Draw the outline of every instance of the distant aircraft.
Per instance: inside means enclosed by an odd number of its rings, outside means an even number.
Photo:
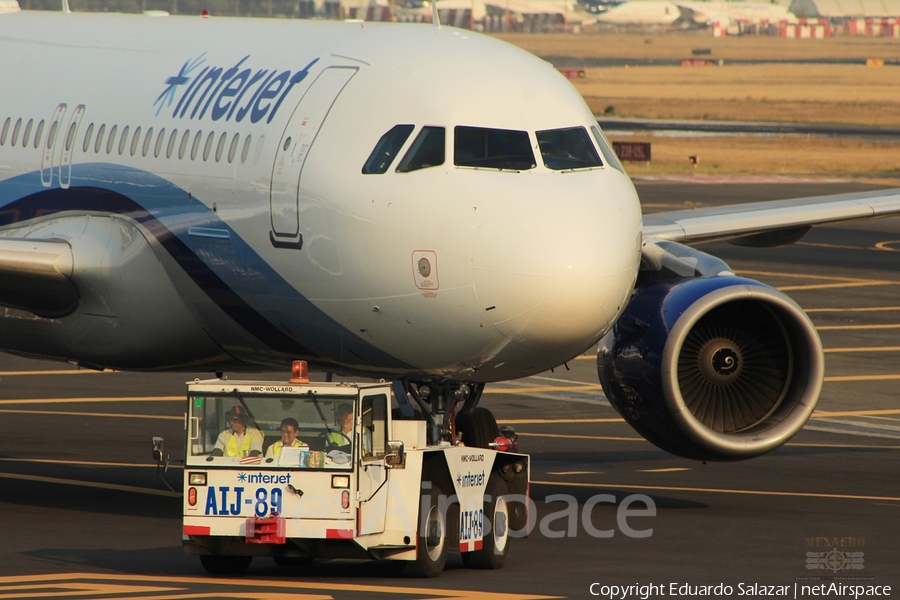
[[[787,7],[772,3],[736,1],[702,0],[630,0],[598,16],[596,21],[617,24],[671,25],[677,21],[687,24],[705,25],[717,23],[724,26],[738,22],[759,24],[763,23],[796,22],[797,18]]]
[[[0,307],[0,349],[20,355],[66,361],[87,367],[140,370],[233,370],[283,366],[302,358],[325,370],[390,379],[428,415],[437,434],[448,438],[455,411],[467,416],[470,428],[497,429],[490,412],[477,405],[485,383],[524,377],[558,366],[600,342],[599,375],[609,402],[647,439],[668,451],[696,459],[732,460],[756,456],[780,446],[803,426],[816,403],[823,377],[822,347],[810,320],[790,298],[763,284],[735,276],[724,262],[683,244],[731,237],[744,246],[767,246],[795,242],[814,224],[900,213],[900,194],[886,192],[704,209],[642,217],[637,193],[581,96],[551,65],[511,45],[467,31],[431,25],[27,12],[0,15],[0,81]]]

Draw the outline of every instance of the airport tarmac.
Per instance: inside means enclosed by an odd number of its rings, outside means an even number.
[[[816,228],[798,245],[773,249],[736,248],[725,243],[704,244],[700,249],[722,257],[740,274],[760,279],[788,293],[809,312],[826,348],[826,379],[817,411],[805,429],[786,446],[762,458],[739,463],[697,463],[666,454],[638,437],[603,399],[591,352],[540,376],[488,386],[483,402],[502,423],[514,424],[520,434],[520,450],[532,454],[532,494],[537,510],[536,528],[528,539],[514,539],[507,565],[499,572],[466,570],[455,555],[439,579],[405,580],[389,562],[321,561],[304,568],[280,568],[268,559],[255,559],[245,578],[221,579],[206,577],[196,558],[181,555],[181,499],[159,480],[150,456],[150,436],[164,435],[173,463],[165,479],[179,491],[184,382],[210,373],[154,374],[84,371],[60,364],[0,355],[0,599],[48,597],[87,598],[499,598],[590,597],[604,586],[663,585],[666,596],[677,586],[729,585],[733,596],[759,596],[747,591],[752,584],[783,586],[786,595],[820,584],[900,587],[900,411],[896,391],[900,375],[900,218]],[[646,211],[873,189],[860,183],[738,185],[637,182]],[[628,502],[633,513],[622,524],[616,516]],[[648,496],[653,515],[636,495]],[[287,372],[264,375],[286,379]]]

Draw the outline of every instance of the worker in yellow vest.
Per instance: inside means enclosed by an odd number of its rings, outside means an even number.
[[[212,453],[213,456],[239,457],[262,456],[263,436],[259,430],[248,426],[249,420],[246,411],[240,406],[236,406],[226,413],[226,420],[229,424],[229,428],[225,430],[219,435]]]
[[[300,448],[309,446],[296,437],[299,435],[299,424],[296,419],[289,417],[283,420],[281,424],[281,440],[275,442],[266,450],[266,458],[273,458],[280,455],[284,447],[296,447]]]
[[[328,437],[328,443],[329,447],[341,447],[348,446],[352,443],[354,419],[353,410],[352,406],[346,402],[337,407],[335,414],[335,423],[340,428],[336,431],[333,430]]]

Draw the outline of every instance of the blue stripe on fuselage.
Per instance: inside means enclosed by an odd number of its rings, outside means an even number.
[[[307,357],[366,370],[377,368],[407,370],[409,366],[361,339],[322,312],[282,277],[215,212],[169,181],[142,170],[107,163],[73,164],[70,189],[43,187],[39,173],[29,173],[0,182],[0,227],[23,223],[35,218],[72,211],[123,215],[137,221],[152,235],[211,300],[248,332],[288,360],[299,357]],[[200,227],[228,231],[231,243],[209,243],[188,234],[188,229]],[[284,331],[264,315],[277,314],[291,331]],[[346,356],[349,351],[356,359]]]

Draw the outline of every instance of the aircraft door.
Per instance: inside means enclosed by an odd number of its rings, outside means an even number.
[[[50,187],[53,179],[53,161],[56,141],[62,121],[67,111],[67,104],[61,103],[55,110],[53,116],[50,121],[46,140],[43,144],[42,148],[41,163],[41,182],[44,187]]]
[[[67,127],[63,139],[63,145],[61,151],[59,172],[60,186],[64,189],[69,188],[71,181],[72,155],[74,154],[75,139],[85,110],[85,105],[81,104],[76,107]]]
[[[294,111],[277,147],[270,188],[271,241],[274,246],[299,249],[302,245],[299,223],[298,193],[306,159],[325,120],[338,96],[358,69],[353,67],[330,67],[322,71],[303,96]]]
[[[387,479],[389,473],[384,460],[388,438],[389,417],[389,389],[364,396],[361,405],[361,415],[358,440],[359,452],[358,488],[360,500],[357,528],[359,535],[379,533],[384,531],[388,491]]]

